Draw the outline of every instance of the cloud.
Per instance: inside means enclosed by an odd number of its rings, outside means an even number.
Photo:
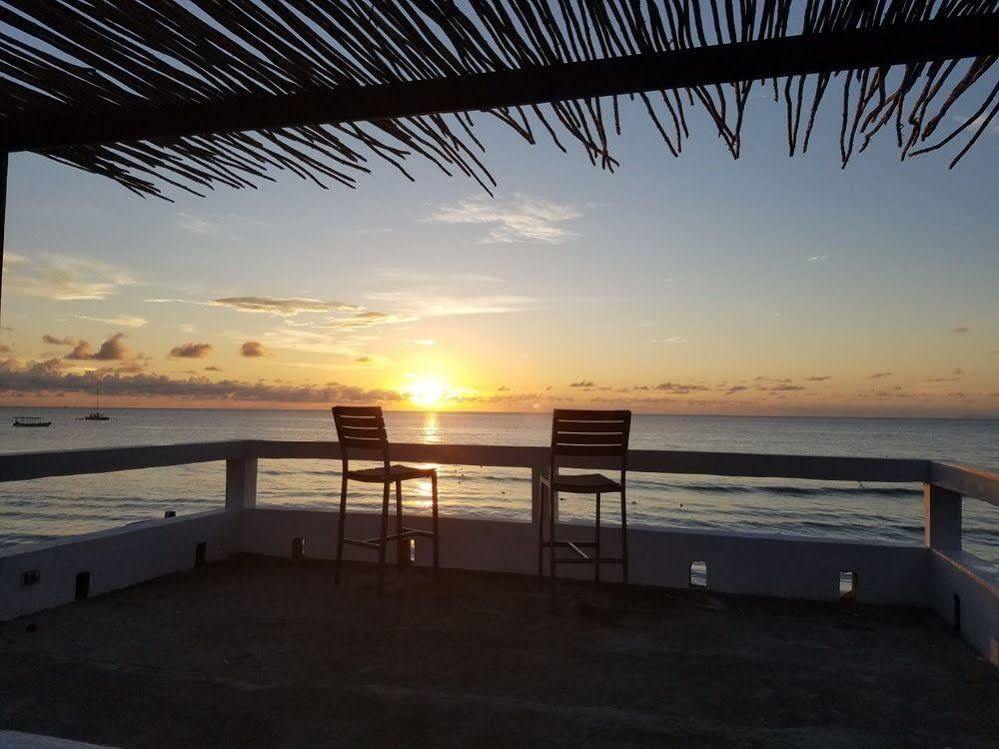
[[[266,355],[265,349],[261,343],[256,341],[251,340],[243,343],[240,348],[240,355],[247,358],[258,358]]]
[[[357,357],[354,361],[357,363],[362,363],[360,364],[369,363],[372,361],[372,357],[365,355]]]
[[[497,392],[509,392],[510,388],[504,385],[497,388]]]
[[[805,378],[805,380],[811,382],[823,382],[832,379],[831,376],[813,376]]]
[[[346,232],[345,233],[358,236],[380,235],[393,232],[394,230],[389,227],[371,227],[369,228],[360,228]]]
[[[213,300],[211,304],[217,306],[224,306],[245,312],[264,313],[292,317],[302,313],[318,313],[331,312],[358,311],[364,308],[358,306],[335,301],[328,301],[306,298],[278,298],[251,296],[221,298]],[[150,301],[183,301],[181,300],[146,300]]]
[[[3,257],[3,269],[5,273],[8,271],[21,266],[29,265],[31,262],[26,256],[12,252],[6,252]]]
[[[673,344],[683,344],[688,342],[686,338],[681,336],[672,336],[667,338],[661,339],[653,339],[652,343]]]
[[[733,394],[745,391],[748,389],[746,386],[740,385],[736,385],[728,388],[725,392],[726,395],[733,395]]]
[[[213,372],[219,372],[223,371],[222,368],[218,367],[219,366],[209,365],[211,366],[207,366],[203,369],[206,371]]]
[[[298,352],[307,352],[346,357],[355,357],[364,353],[350,341],[345,341],[346,336],[337,336],[331,335],[328,329],[316,330],[314,326],[300,327],[291,327],[286,325],[277,330],[267,331],[264,335],[263,343],[267,348],[292,349]],[[327,368],[327,364],[317,365],[321,368]]]
[[[824,263],[830,261],[830,256],[824,255],[813,256],[808,258],[808,262],[813,263]]]
[[[433,339],[413,339],[412,342],[414,345],[423,346],[435,346],[437,342]]]
[[[207,216],[183,212],[178,212],[177,217],[177,225],[180,229],[189,233],[201,236],[220,236],[225,239],[235,239],[249,231],[268,226],[267,221],[262,221],[259,217],[234,213],[214,214]]]
[[[355,329],[412,322],[419,320],[416,316],[407,314],[387,313],[375,311],[364,311],[346,318],[333,319],[322,324],[325,328],[336,329]]]
[[[135,328],[142,327],[148,324],[148,320],[142,317],[134,316],[121,316],[108,318],[84,316],[78,314],[77,318],[90,321],[97,322],[117,327],[126,327]]]
[[[706,386],[693,384],[687,384],[675,383],[668,381],[656,385],[653,389],[657,391],[666,392],[679,395],[683,395],[695,392],[706,391],[710,389]]]
[[[970,121],[968,132],[975,133],[984,125],[987,118],[987,114],[983,114],[973,119],[971,117],[959,115],[952,115],[951,119],[963,125]],[[995,135],[999,134],[999,122],[987,126],[986,133],[991,135]]]
[[[956,376],[963,376],[965,373],[963,369],[959,367],[953,370],[952,374]]]
[[[184,399],[219,400],[234,402],[345,403],[396,402],[402,397],[394,391],[379,389],[368,389],[332,382],[316,385],[275,384],[224,379],[213,381],[206,377],[194,376],[184,379],[175,379],[164,375],[146,374],[125,374],[116,371],[98,370],[81,373],[64,371],[65,363],[57,359],[41,362],[31,362],[22,368],[13,359],[0,364],[0,394],[48,394],[90,392],[99,384],[105,394],[116,396],[157,396]]]
[[[753,378],[753,382],[758,383],[752,387],[754,390],[772,394],[781,394],[789,392],[796,392],[805,390],[806,388],[802,386],[792,384],[792,378],[783,377],[758,376]],[[830,378],[826,376],[818,377],[805,378],[810,381],[822,381]]]
[[[519,312],[530,309],[537,303],[534,298],[517,295],[499,295],[495,294],[462,296],[458,297],[448,295],[457,285],[453,283],[446,287],[427,286],[417,290],[376,292],[366,295],[369,299],[398,306],[407,311],[400,316],[412,319],[423,317],[439,317],[488,314],[501,314]]]
[[[51,345],[55,345],[76,346],[76,340],[70,337],[58,338],[49,334],[44,334],[41,339],[45,343]]]
[[[956,334],[965,334],[969,332],[970,328],[966,326],[958,326],[951,331]]]
[[[212,352],[213,348],[211,344],[207,343],[198,343],[188,342],[174,347],[169,351],[169,356],[173,358],[191,358],[198,359],[207,357]]]
[[[211,221],[203,217],[182,212],[178,213],[178,226],[185,231],[199,235],[208,235],[214,232],[215,228],[215,224]]]
[[[568,387],[575,388],[591,388],[595,387],[595,383],[590,380],[580,380],[575,382],[571,382]]]
[[[889,377],[893,374],[891,371],[879,371],[881,372],[876,372],[870,375],[867,379],[875,380],[884,378]]]
[[[787,384],[780,384],[769,388],[769,392],[775,393],[784,392],[796,392],[805,390],[806,389],[802,386]]]
[[[18,255],[5,259],[5,266],[10,272],[8,276],[12,288],[24,295],[66,301],[101,300],[106,299],[122,286],[134,285],[135,281],[128,273],[121,269],[98,261],[55,254],[44,253],[33,259]]]
[[[103,342],[97,352],[93,352],[90,343],[84,340],[80,340],[65,358],[69,360],[123,361],[131,358],[131,354],[123,342],[124,334],[119,332],[109,338]]]
[[[424,310],[424,315],[436,317],[491,314],[501,314],[524,311],[534,304],[534,299],[522,296],[504,295],[506,296],[486,296],[463,298],[457,298],[439,297],[431,300]]]
[[[434,223],[457,224],[482,224],[490,227],[486,236],[481,241],[485,243],[508,243],[519,242],[559,245],[578,235],[565,225],[583,216],[572,204],[559,203],[518,195],[511,199],[468,198],[451,205],[440,205],[427,220]]]

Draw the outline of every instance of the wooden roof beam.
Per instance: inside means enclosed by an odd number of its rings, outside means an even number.
[[[0,151],[41,151],[76,145],[92,145],[339,122],[354,122],[537,104],[546,102],[806,74],[999,54],[999,15],[952,18],[866,30],[791,37],[464,76],[453,78],[274,95],[249,96],[214,102],[196,102],[152,108],[148,106],[9,119],[0,130]]]

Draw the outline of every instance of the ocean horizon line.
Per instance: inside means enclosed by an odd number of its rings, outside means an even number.
[[[999,413],[992,415],[873,415],[806,413],[778,414],[768,413],[732,413],[716,412],[702,413],[632,410],[635,415],[684,418],[767,419],[808,419],[894,421],[969,421],[980,422],[999,421]],[[314,408],[304,407],[239,406],[235,407],[213,406],[102,406],[102,411],[185,411],[200,412],[211,411],[260,413],[264,412],[287,413],[291,412],[312,413],[329,410],[333,405]],[[503,415],[520,416],[550,414],[554,408],[521,411],[505,410],[439,409],[400,409],[382,408],[386,414],[428,414],[445,415],[458,414],[499,416]],[[93,410],[89,405],[63,405],[43,406],[0,403],[0,408],[14,410],[19,408],[25,410]]]

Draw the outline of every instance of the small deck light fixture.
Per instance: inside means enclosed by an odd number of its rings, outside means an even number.
[[[847,603],[852,603],[856,601],[858,586],[858,576],[856,572],[847,570],[848,571],[841,571],[839,577],[839,592],[841,601]]]
[[[708,570],[707,563],[701,560],[691,561],[689,572],[689,584],[691,588],[704,589],[708,588]]]

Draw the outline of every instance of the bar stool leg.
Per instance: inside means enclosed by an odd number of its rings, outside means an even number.
[[[622,571],[623,583],[627,585],[629,580],[629,561],[628,546],[627,523],[626,492],[622,484],[620,495],[621,497],[621,536],[622,560]]]
[[[595,582],[600,583],[601,535],[601,493],[596,492],[596,513],[595,522],[595,544],[594,548],[595,558]]]
[[[378,575],[377,592],[379,597],[383,596],[384,586],[384,574],[387,540],[387,535],[389,507],[390,481],[383,484],[383,503],[381,519],[381,528],[379,550]]]
[[[549,547],[550,575],[554,601],[556,577],[556,523],[558,492],[551,488],[549,494],[550,498],[549,531]]]
[[[402,570],[406,561],[404,553],[404,540],[402,536],[403,528],[402,503],[402,481],[396,481],[396,520],[397,546],[397,567]]]
[[[538,516],[536,520],[538,527],[538,578],[539,586],[543,585],[543,561],[544,539],[544,525],[547,488],[540,481],[537,489],[539,498],[538,507]]]
[[[438,480],[436,472],[431,475],[432,491],[432,521],[433,543],[433,571],[434,581],[439,580],[439,523],[438,500]]]
[[[338,525],[337,540],[336,563],[334,581],[335,585],[339,586],[341,579],[341,574],[343,550],[345,533],[346,504],[347,496],[347,478],[344,474],[342,478],[341,497]]]

